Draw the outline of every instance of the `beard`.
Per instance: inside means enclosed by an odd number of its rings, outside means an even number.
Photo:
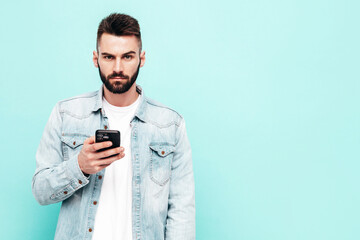
[[[112,93],[117,94],[121,94],[127,92],[132,86],[135,82],[139,73],[140,63],[139,64],[135,73],[130,77],[128,75],[124,75],[123,72],[118,73],[114,72],[111,74],[107,76],[104,75],[101,70],[99,65],[98,63],[99,74],[102,81],[107,89]],[[112,83],[111,84],[110,79],[116,77],[120,77],[127,80],[124,84],[120,81],[116,81]]]

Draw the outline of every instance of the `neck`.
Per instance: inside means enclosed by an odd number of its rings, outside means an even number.
[[[120,94],[115,94],[111,92],[103,85],[103,91],[105,99],[112,105],[119,107],[125,107],[130,105],[135,102],[139,95],[136,90],[136,83],[134,83],[128,91],[124,93]]]

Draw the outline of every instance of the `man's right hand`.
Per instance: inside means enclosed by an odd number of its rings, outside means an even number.
[[[91,137],[86,139],[80,152],[78,156],[78,161],[81,171],[86,174],[94,174],[100,171],[104,168],[108,166],[115,161],[120,159],[125,156],[124,149],[123,147],[119,147],[100,152],[96,151],[111,146],[112,142],[110,141],[95,143],[95,136]],[[108,157],[115,154],[117,154],[116,156]],[[110,157],[105,159],[100,158]]]

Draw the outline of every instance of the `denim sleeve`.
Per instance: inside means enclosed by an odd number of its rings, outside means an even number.
[[[59,108],[59,102],[54,108],[46,125],[37,151],[36,156],[36,170],[32,180],[32,191],[35,198],[41,205],[46,205],[62,201],[69,197],[78,189],[88,184],[89,180],[83,174],[78,164],[77,156],[65,161],[64,160],[62,152],[61,132],[62,126],[62,120]]]
[[[184,120],[182,120],[177,133],[177,141],[172,164],[172,170],[170,182],[170,188],[168,206],[168,214],[165,232],[165,239],[170,240],[178,239],[185,240],[191,240],[195,239],[195,192],[193,170],[190,144],[186,133]]]

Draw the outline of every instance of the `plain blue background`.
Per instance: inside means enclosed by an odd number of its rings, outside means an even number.
[[[113,12],[127,13],[138,19],[142,29],[143,45],[147,58],[145,66],[140,70],[138,81],[147,95],[179,111],[186,119],[188,133],[192,146],[196,189],[197,239],[292,240],[335,240],[360,239],[359,147],[360,143],[359,82],[360,5],[358,1],[261,0],[217,1],[45,1],[3,1],[0,10],[1,44],[0,73],[1,179],[0,229],[1,239],[53,239],[60,205],[40,206],[31,195],[31,181],[35,168],[35,153],[43,130],[52,108],[58,100],[100,88],[100,80],[91,60],[95,44],[97,26],[102,18]]]

